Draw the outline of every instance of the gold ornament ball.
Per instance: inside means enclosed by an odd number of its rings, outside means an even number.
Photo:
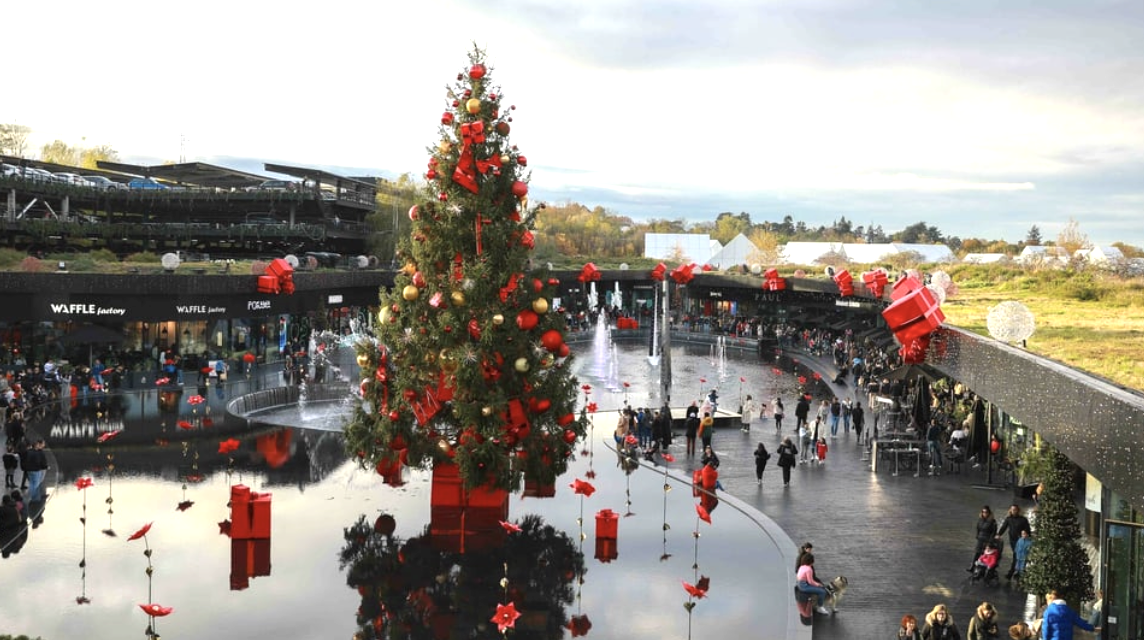
[[[378,319],[380,323],[384,324],[388,323],[391,315],[391,310],[387,306],[381,308],[378,313]]]
[[[459,307],[464,306],[466,301],[465,296],[463,292],[458,290],[451,293],[451,300],[454,306]]]
[[[502,164],[504,165],[508,165],[511,159],[509,155],[507,154],[501,154],[499,158]]]
[[[547,300],[543,298],[538,298],[533,301],[532,306],[533,311],[538,314],[545,314],[549,308],[549,304]]]
[[[481,412],[483,416],[487,417],[492,415],[493,411],[492,407],[488,406],[484,406],[483,408],[482,406]]]
[[[494,325],[499,326],[503,324],[504,320],[504,316],[498,313],[493,316],[492,320]]]
[[[541,367],[546,369],[551,367],[555,362],[555,358],[550,354],[546,354],[541,358],[540,363]]]
[[[478,114],[481,109],[481,101],[476,98],[470,98],[466,103],[466,111],[470,114]]]
[[[411,284],[404,287],[402,294],[404,299],[408,301],[414,301],[419,297],[420,293],[419,289],[415,286]]]
[[[528,371],[530,367],[528,360],[524,356],[516,359],[514,366],[515,370],[519,372],[523,373]]]
[[[438,361],[442,371],[446,373],[455,373],[459,366],[459,361],[446,349],[442,349],[438,356]]]
[[[365,369],[369,364],[369,356],[365,354],[358,354],[356,357],[356,361],[359,367]]]
[[[441,154],[449,154],[452,148],[452,143],[446,140],[442,140],[439,144],[438,149]]]

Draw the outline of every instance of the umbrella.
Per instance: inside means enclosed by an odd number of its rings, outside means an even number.
[[[124,335],[120,332],[101,325],[91,324],[83,324],[62,337],[59,341],[63,346],[78,346],[87,345],[89,349],[89,366],[93,361],[93,346],[98,345],[112,344],[121,345],[125,339]]]

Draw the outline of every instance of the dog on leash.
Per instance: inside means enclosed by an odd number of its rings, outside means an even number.
[[[827,599],[832,615],[837,609],[838,605],[846,593],[848,586],[848,579],[844,576],[839,576],[826,583],[825,587],[829,596]]]

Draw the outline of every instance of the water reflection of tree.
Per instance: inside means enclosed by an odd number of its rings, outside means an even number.
[[[344,532],[346,543],[340,553],[340,564],[347,577],[347,584],[361,593],[361,605],[357,613],[358,639],[398,638],[435,639],[503,637],[490,620],[498,605],[512,601],[522,614],[515,624],[514,638],[562,639],[568,619],[565,607],[575,599],[574,580],[585,571],[583,554],[568,535],[544,523],[538,515],[527,515],[518,523],[522,531],[508,534],[504,545],[476,553],[447,553],[434,549],[428,529],[418,537],[403,540],[393,535],[393,519],[385,514],[372,524],[363,516]],[[500,582],[507,577],[507,590]]]

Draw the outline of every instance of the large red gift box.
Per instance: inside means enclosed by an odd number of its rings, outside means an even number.
[[[618,539],[618,527],[619,515],[615,512],[609,509],[603,509],[596,513],[596,538]]]
[[[896,301],[884,310],[882,314],[891,330],[900,343],[908,344],[913,340],[929,334],[941,326],[945,319],[938,303],[929,289],[922,287],[910,292]]]
[[[904,297],[910,293],[924,287],[917,279],[911,276],[904,276],[894,283],[891,293],[891,298],[896,301]]]
[[[276,294],[280,293],[280,282],[277,277],[269,275],[258,276],[258,282],[257,289],[259,293],[269,293]]]
[[[264,272],[280,280],[292,274],[293,273],[293,269],[285,259],[279,258],[274,258],[269,264]]]

